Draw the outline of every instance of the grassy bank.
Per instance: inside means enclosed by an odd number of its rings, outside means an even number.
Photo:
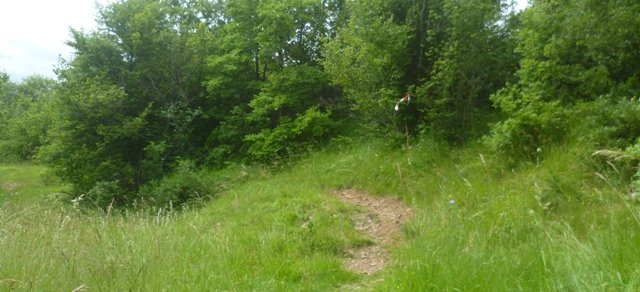
[[[34,166],[4,166],[0,168],[0,182],[4,185],[14,183],[12,188],[3,188],[0,197],[0,289],[37,290],[71,290],[84,284],[92,290],[331,290],[347,286],[379,290],[476,290],[480,291],[533,290],[635,290],[640,279],[640,254],[634,251],[640,242],[639,208],[627,196],[626,187],[607,173],[596,173],[574,154],[571,147],[543,150],[541,160],[511,168],[501,163],[482,148],[473,146],[451,152],[437,145],[424,143],[400,150],[391,150],[382,143],[373,142],[356,146],[334,147],[277,170],[236,166],[211,175],[212,183],[222,184],[225,190],[219,197],[202,207],[179,212],[156,210],[152,213],[129,211],[109,213],[80,211],[56,193],[65,191],[60,184],[46,175],[45,168]],[[329,193],[338,188],[356,188],[378,195],[398,196],[415,209],[416,217],[405,226],[406,243],[396,248],[386,269],[374,276],[356,275],[344,269],[341,261],[350,247],[367,244],[368,239],[353,228],[351,219],[359,209],[340,202]]]

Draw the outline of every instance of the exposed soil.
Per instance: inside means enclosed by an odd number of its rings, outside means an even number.
[[[355,228],[360,231],[368,235],[372,239],[373,244],[353,249],[349,251],[350,257],[345,260],[346,267],[351,271],[363,274],[372,274],[382,269],[389,258],[389,250],[397,244],[401,234],[401,224],[413,216],[412,210],[398,199],[389,197],[373,197],[365,192],[349,189],[335,191],[334,194],[343,201],[352,204],[363,207],[365,211],[354,218]]]
[[[15,189],[20,186],[20,184],[16,182],[9,182],[2,185],[2,188],[7,191],[11,191]]]

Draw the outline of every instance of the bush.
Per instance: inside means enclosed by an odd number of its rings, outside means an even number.
[[[306,149],[321,141],[326,139],[328,135],[335,126],[336,123],[331,120],[330,113],[320,111],[317,107],[312,107],[297,117],[293,120],[283,118],[275,129],[263,129],[260,133],[248,135],[245,140],[251,144],[248,150],[249,155],[260,160],[266,160],[281,157],[292,157],[301,152],[304,153]]]
[[[244,140],[249,146],[247,151],[250,157],[261,160],[266,160],[295,155],[313,146],[326,141],[338,124],[338,119],[331,110],[337,101],[336,96],[337,92],[330,86],[324,72],[318,67],[301,65],[288,67],[270,76],[267,84],[263,86],[261,93],[253,98],[249,105],[252,109],[245,118],[256,128],[256,132],[245,135]]]
[[[629,53],[631,47],[638,42],[638,18],[633,16],[640,7],[636,1],[612,4],[606,1],[581,1],[571,0],[559,6],[557,1],[537,1],[522,14],[522,26],[518,35],[517,51],[522,54],[520,68],[516,74],[517,81],[501,90],[492,97],[494,104],[505,115],[506,120],[495,125],[488,143],[496,150],[513,155],[530,156],[533,150],[550,141],[555,142],[567,138],[567,134],[585,135],[578,140],[587,144],[587,150],[593,145],[600,147],[611,145],[623,148],[632,143],[639,131],[640,117],[638,107],[629,97],[637,95],[639,70],[637,53]],[[586,34],[585,28],[590,28]]]
[[[146,143],[146,137],[150,136],[147,130],[147,118],[151,109],[150,105],[140,112],[132,108],[133,99],[125,93],[124,88],[118,87],[99,79],[85,80],[66,80],[65,87],[57,93],[52,106],[53,123],[47,132],[47,143],[38,148],[38,159],[49,164],[57,175],[66,182],[73,185],[79,193],[85,193],[102,181],[112,182],[117,181],[122,189],[129,193],[135,194],[140,184],[145,182],[141,161]]]
[[[485,138],[485,142],[492,150],[515,160],[536,158],[539,148],[563,139],[570,126],[565,122],[568,115],[566,108],[556,101],[543,101],[541,97],[531,92],[522,92],[513,85],[497,92],[491,99],[510,117],[493,125],[491,130],[491,134]]]
[[[626,159],[632,157],[640,157],[632,154],[632,147],[640,136],[640,100],[623,97],[612,97],[607,95],[600,97],[594,101],[579,103],[573,113],[571,118],[572,130],[570,134],[570,139],[576,146],[573,151],[577,152],[576,156],[583,158],[583,162],[587,164],[592,170],[605,175],[611,175],[610,178],[615,178],[616,183],[629,184],[637,170],[633,159]],[[609,157],[603,153],[624,153],[624,160],[617,157]],[[592,156],[594,152],[601,155]]]
[[[89,202],[93,206],[104,208],[108,208],[110,206],[118,206],[123,204],[126,199],[125,193],[117,181],[99,181],[85,194],[73,200],[74,206],[79,204],[84,205]]]
[[[50,127],[52,116],[52,93],[55,82],[54,80],[38,76],[29,76],[22,83],[16,84],[11,83],[5,84],[0,84],[0,137],[0,161],[7,162],[29,161],[34,158],[38,148],[46,142],[46,134]],[[5,87],[4,92],[1,87]]]
[[[570,105],[562,105],[557,102],[532,101],[528,102],[522,99],[517,103],[519,107],[510,112],[510,118],[493,125],[491,135],[485,138],[485,142],[495,151],[516,159],[531,159],[537,157],[536,150],[564,140],[568,140],[578,145],[582,156],[588,156],[595,151],[601,149],[624,149],[633,144],[640,135],[640,99],[617,96],[610,94],[601,96],[591,101],[580,101]],[[503,90],[495,95],[494,99],[502,107],[508,109],[507,102],[514,102],[513,97],[506,97],[507,93]]]
[[[640,100],[634,98],[603,96],[593,101],[580,103],[577,107],[573,119],[574,128],[573,135],[578,143],[591,146],[590,153],[595,149],[611,148],[618,149],[623,149],[635,143],[637,138],[640,137]]]
[[[159,180],[154,181],[142,187],[138,194],[143,200],[151,205],[161,207],[174,207],[198,200],[204,200],[211,199],[218,191],[217,187],[203,178],[203,173],[195,170],[195,165],[193,161],[180,161],[178,166],[173,173]]]

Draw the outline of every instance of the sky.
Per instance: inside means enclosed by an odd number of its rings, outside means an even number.
[[[113,0],[0,0],[0,71],[8,72],[13,82],[19,82],[25,77],[32,75],[40,75],[55,78],[54,69],[59,62],[59,58],[70,59],[73,51],[64,43],[70,39],[70,28],[79,29],[90,31],[96,29],[96,4],[105,5]],[[517,0],[517,10],[526,7],[526,0]]]
[[[54,78],[55,76],[53,70],[58,63],[59,57],[67,59],[71,58],[71,50],[65,43],[70,37],[70,27],[87,31],[95,29],[96,3],[106,4],[108,0],[0,0],[0,70],[8,73],[13,81],[19,81],[27,76],[36,74]]]

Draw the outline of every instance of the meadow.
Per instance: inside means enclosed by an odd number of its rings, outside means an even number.
[[[152,208],[145,209],[99,210],[78,208],[65,193],[67,187],[49,173],[46,167],[26,164],[0,166],[0,290],[71,291],[77,288],[95,291],[277,290],[470,291],[619,291],[635,291],[640,284],[640,255],[635,249],[640,243],[640,209],[630,192],[621,170],[613,162],[595,173],[592,159],[577,155],[576,146],[567,145],[541,150],[537,161],[515,165],[506,164],[482,146],[473,145],[454,151],[434,143],[422,142],[397,149],[379,140],[367,143],[337,143],[301,159],[273,166],[231,164],[224,169],[201,172],[205,179],[222,190],[214,199],[171,210]],[[403,240],[394,247],[385,268],[374,275],[362,275],[347,270],[343,264],[350,248],[371,244],[371,239],[354,228],[353,219],[363,209],[342,202],[330,193],[345,188],[365,191],[374,196],[398,197],[414,210],[415,216],[403,226]]]

